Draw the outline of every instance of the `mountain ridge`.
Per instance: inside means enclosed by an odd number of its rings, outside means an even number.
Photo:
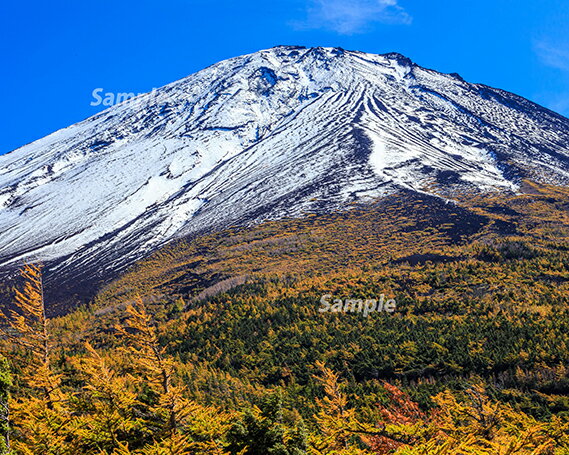
[[[308,48],[281,46],[225,60],[150,93],[122,103],[78,123],[0,157],[0,267],[7,270],[26,260],[40,260],[49,263],[54,274],[74,279],[82,274],[102,278],[126,267],[175,238],[195,235],[235,224],[246,225],[311,212],[345,209],[352,202],[371,201],[404,189],[451,198],[455,192],[518,191],[522,178],[562,185],[569,183],[569,120],[516,95],[479,84],[469,84],[456,74],[444,74],[420,67],[398,53],[377,55],[334,48]]]

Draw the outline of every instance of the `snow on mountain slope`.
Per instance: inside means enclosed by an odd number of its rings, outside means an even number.
[[[399,54],[375,55],[329,48],[306,48],[283,46],[224,61],[156,91],[111,108],[95,116],[0,157],[0,268],[8,268],[24,260],[55,261],[53,267],[64,275],[103,274],[120,269],[174,238],[238,224],[247,224],[315,210],[330,210],[345,207],[348,202],[376,198],[402,188],[423,191],[434,182],[446,193],[467,189],[515,191],[522,177],[558,184],[569,184],[569,120],[511,93],[463,81],[459,76],[442,74],[418,66]]]

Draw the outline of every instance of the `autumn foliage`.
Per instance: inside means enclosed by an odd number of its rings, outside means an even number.
[[[354,207],[353,211],[268,223],[248,229],[237,229],[166,247],[100,291],[91,304],[57,317],[47,317],[41,266],[24,265],[12,308],[6,312],[0,345],[7,362],[0,361],[1,451],[14,454],[157,455],[191,454],[246,455],[569,455],[569,267],[569,193],[563,188],[535,186],[531,195],[473,195],[433,208],[430,201],[414,196],[395,196],[370,207]],[[374,297],[382,293],[397,298],[397,311],[394,315],[319,314],[318,301],[325,292],[344,297]]]

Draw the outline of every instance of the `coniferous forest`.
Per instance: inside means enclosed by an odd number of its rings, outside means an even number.
[[[49,288],[40,263],[22,267],[19,278],[1,291],[13,301],[3,314],[0,371],[1,453],[21,454],[172,455],[193,454],[258,455],[347,454],[450,455],[569,455],[569,189],[526,182],[521,194],[464,194],[451,201],[415,193],[398,193],[369,204],[359,204],[332,214],[307,213],[302,217],[233,228],[171,243],[100,289],[90,302],[72,305],[50,300],[57,290]],[[394,298],[397,305],[394,313],[378,312],[365,316],[359,311],[320,312],[322,295],[340,299]]]

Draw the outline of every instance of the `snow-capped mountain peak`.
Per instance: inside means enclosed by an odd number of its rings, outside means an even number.
[[[0,157],[0,265],[5,268],[24,260],[53,261],[54,269],[77,273],[117,271],[171,239],[237,224],[245,224],[317,210],[345,208],[349,202],[371,200],[401,189],[425,191],[436,186],[439,195],[467,189],[515,191],[523,177],[560,184],[569,183],[569,120],[515,95],[481,85],[468,83],[456,74],[443,74],[422,68],[400,54],[375,55],[332,48],[278,47],[226,60],[148,94],[137,97]]]

